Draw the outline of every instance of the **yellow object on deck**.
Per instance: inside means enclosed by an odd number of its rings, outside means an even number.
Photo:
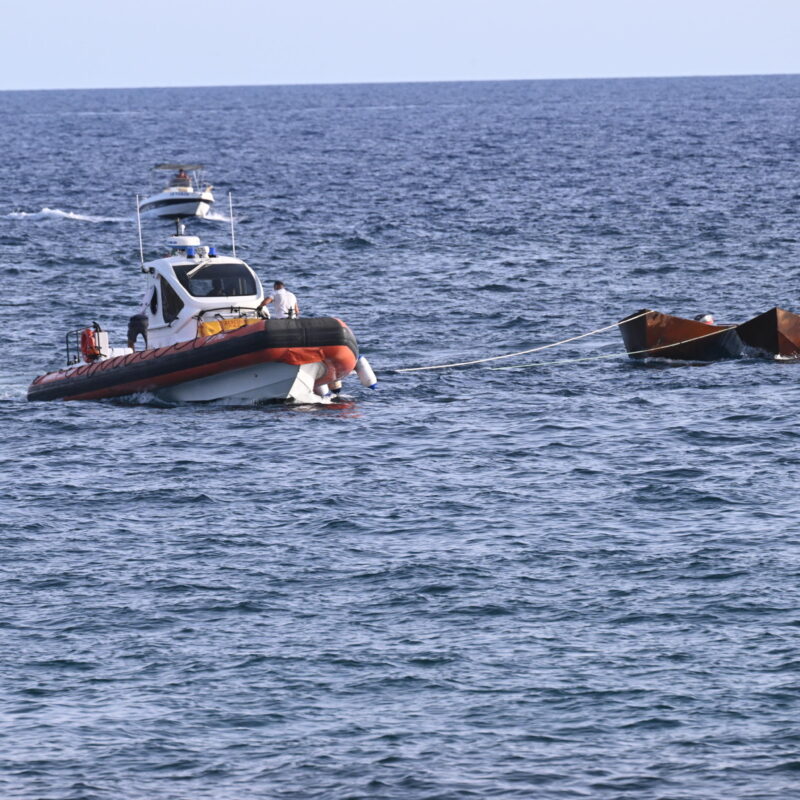
[[[255,318],[232,318],[228,319],[224,319],[201,322],[198,323],[198,337],[209,336],[229,331],[238,329],[246,325],[259,324],[262,320]]]

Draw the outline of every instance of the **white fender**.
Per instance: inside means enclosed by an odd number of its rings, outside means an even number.
[[[314,388],[314,392],[321,397],[325,397],[330,394],[329,388],[327,384],[320,384]]]
[[[356,372],[362,385],[369,388],[374,389],[377,387],[377,378],[368,361],[364,356],[360,356],[357,361],[356,366]]]

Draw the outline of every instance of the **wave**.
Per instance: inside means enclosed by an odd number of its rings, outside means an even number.
[[[205,219],[213,221],[227,222],[231,222],[230,217],[223,214],[216,212],[210,212],[206,215]]]
[[[127,222],[131,221],[132,217],[109,217],[86,215],[62,210],[43,207],[40,211],[36,212],[15,211],[2,216],[9,219],[30,219],[34,220],[51,219],[65,219],[95,223],[116,222]]]
[[[145,391],[129,395],[111,398],[102,401],[113,405],[132,406],[154,406],[162,408],[173,408],[180,404],[162,400],[150,391]]]
[[[27,398],[27,384],[5,384],[0,387],[0,403],[24,400]]]

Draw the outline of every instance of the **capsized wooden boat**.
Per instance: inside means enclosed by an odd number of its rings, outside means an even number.
[[[636,359],[656,358],[700,362],[739,358],[743,356],[745,347],[737,332],[737,326],[731,324],[719,325],[679,317],[647,309],[643,309],[632,314],[620,323],[619,328],[629,357]]]
[[[738,335],[746,346],[757,352],[753,354],[764,354],[776,358],[800,358],[800,315],[780,308],[775,307],[737,326],[736,330]]]

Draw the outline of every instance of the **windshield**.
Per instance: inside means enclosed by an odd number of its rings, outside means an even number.
[[[194,297],[220,297],[257,295],[258,291],[255,278],[252,273],[243,263],[216,263],[212,262],[198,269],[196,264],[179,265],[174,267],[175,273],[183,287]],[[188,273],[197,270],[189,278]]]

